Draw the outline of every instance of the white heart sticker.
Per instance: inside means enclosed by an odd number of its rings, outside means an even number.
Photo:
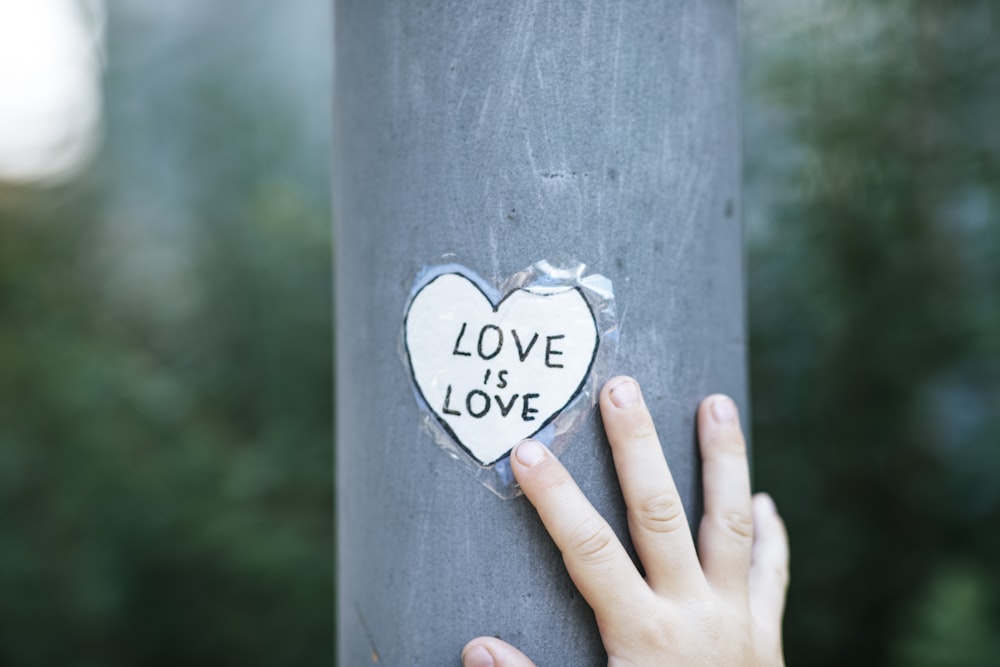
[[[599,338],[594,314],[579,287],[514,289],[495,304],[474,281],[458,273],[446,273],[433,278],[414,295],[407,310],[404,327],[405,345],[415,386],[430,410],[455,441],[482,465],[491,465],[506,456],[518,441],[533,436],[556,417],[574,398],[584,385],[597,353]]]

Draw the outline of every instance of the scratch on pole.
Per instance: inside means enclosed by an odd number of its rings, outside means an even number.
[[[374,638],[366,622],[359,605],[356,600],[352,600],[354,609],[370,646],[370,656],[373,664],[378,664],[380,661],[380,656],[375,643]]]

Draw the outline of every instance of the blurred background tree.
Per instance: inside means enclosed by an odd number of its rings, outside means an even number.
[[[7,186],[0,190],[0,580],[0,665],[321,665],[333,661],[331,298],[329,194],[329,8],[325,2],[156,3],[124,0],[108,4],[104,142],[96,161],[73,181],[59,186]]]
[[[329,175],[330,12],[327,0],[290,3],[108,0],[103,146],[89,168],[62,185],[0,185],[0,665],[319,665],[333,660],[332,442]],[[1000,665],[1000,530],[1000,225],[1000,84],[1000,10],[989,1],[746,0],[745,4],[746,193],[756,486],[773,492],[789,524],[794,561],[785,643],[789,665]]]
[[[995,572],[1000,521],[1000,299],[1000,133],[995,120],[1000,112],[1000,8],[994,2],[901,0],[873,3],[820,1],[746,3],[747,158],[751,367],[758,486],[772,490],[787,519],[792,541],[792,587],[786,622],[789,665],[1000,665],[1000,577]]]

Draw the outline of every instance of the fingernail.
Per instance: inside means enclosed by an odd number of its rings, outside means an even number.
[[[716,422],[720,424],[732,424],[736,422],[737,418],[736,406],[730,398],[725,396],[720,396],[713,399],[712,412]]]
[[[492,656],[484,646],[476,645],[466,652],[463,656],[463,667],[494,667],[495,662]]]
[[[611,389],[610,394],[610,398],[615,405],[620,408],[626,408],[634,406],[639,403],[639,393],[637,384],[631,380],[624,380]]]
[[[545,457],[545,448],[538,442],[534,440],[525,440],[518,445],[515,451],[515,454],[519,462],[524,465],[530,467],[540,463]]]

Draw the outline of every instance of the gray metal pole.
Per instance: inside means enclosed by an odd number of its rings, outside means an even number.
[[[460,648],[473,636],[493,633],[520,647],[542,666],[606,664],[594,622],[526,499],[501,501],[452,460],[419,428],[421,417],[398,346],[403,312],[414,276],[420,267],[453,252],[486,276],[503,278],[541,259],[576,258],[614,281],[621,331],[616,371],[636,375],[644,388],[690,516],[700,515],[694,416],[698,400],[712,391],[728,392],[746,408],[744,304],[740,213],[740,99],[736,0],[521,2],[425,2],[337,0],[335,16],[334,171],[337,437],[338,649],[340,665],[458,665]],[[624,510],[598,417],[593,417],[561,459],[623,538],[627,536]]]

